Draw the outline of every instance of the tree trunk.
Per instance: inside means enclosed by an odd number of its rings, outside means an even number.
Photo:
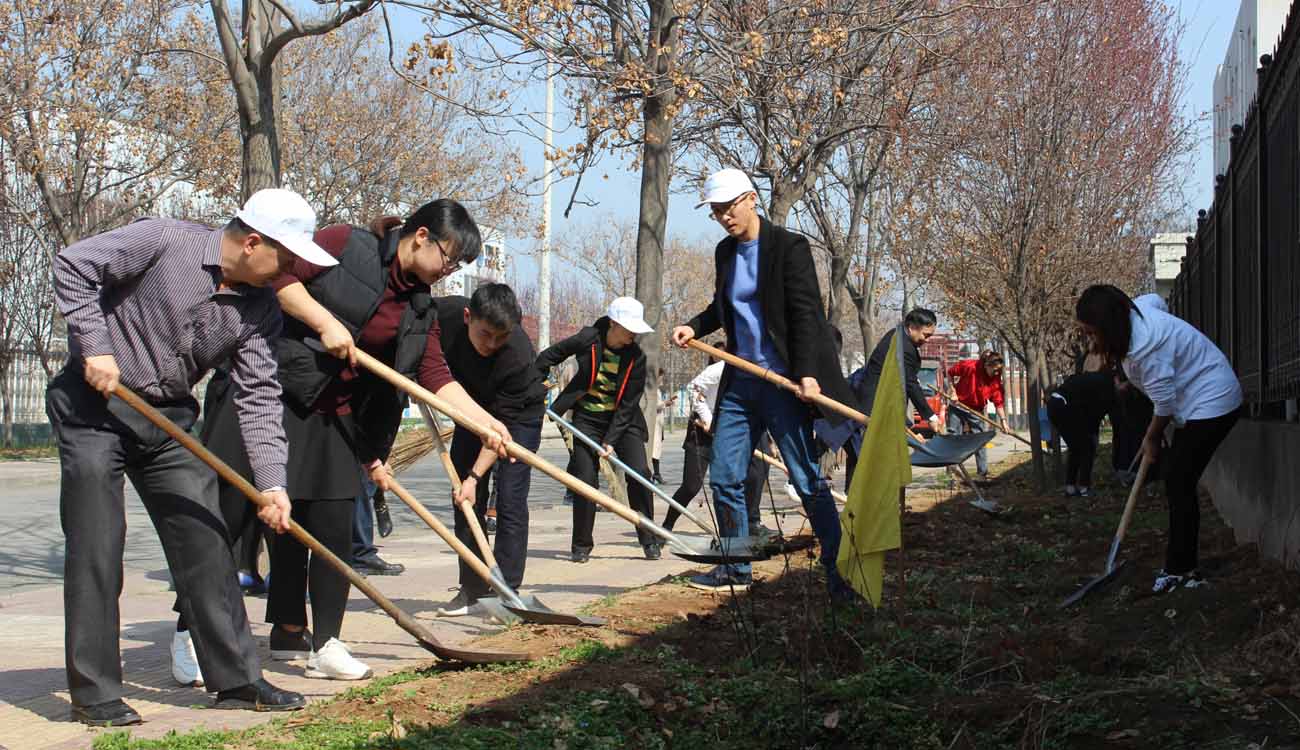
[[[1042,366],[1043,356],[1040,345],[1033,344],[1025,348],[1028,361],[1023,363],[1029,379],[1027,401],[1025,409],[1030,428],[1032,460],[1034,479],[1040,493],[1046,494],[1049,489],[1042,445],[1042,433],[1038,414],[1045,386],[1042,375],[1044,369]]]
[[[242,106],[239,114],[243,143],[241,179],[243,201],[260,189],[279,187],[281,183],[281,159],[277,127],[276,106],[277,96],[273,62],[268,70],[260,71],[255,77],[257,112],[245,112]]]
[[[645,99],[643,110],[644,137],[637,240],[636,297],[645,306],[645,319],[655,330],[643,337],[641,346],[645,353],[647,374],[643,413],[652,436],[657,428],[657,412],[659,389],[658,370],[666,325],[674,325],[680,321],[663,321],[663,251],[666,231],[668,192],[672,167],[671,142],[674,124],[672,110],[677,95],[671,85],[661,83],[659,88]],[[676,35],[672,21],[676,13],[673,0],[651,0],[649,26],[651,37],[658,40],[655,67],[661,74],[668,72],[675,54]]]
[[[11,367],[9,362],[4,362],[0,368],[0,407],[3,413],[3,448],[14,448],[14,419],[13,398],[9,381]]]

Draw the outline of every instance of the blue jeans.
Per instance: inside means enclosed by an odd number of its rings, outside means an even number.
[[[770,433],[790,473],[790,480],[801,499],[821,546],[821,561],[831,582],[837,577],[836,562],[841,535],[838,513],[832,497],[829,480],[822,476],[817,462],[810,408],[793,394],[763,381],[737,373],[733,376],[716,409],[710,477],[721,537],[744,537],[750,534],[744,485],[752,454],[764,430]],[[750,573],[748,562],[729,565],[729,573]]]
[[[377,556],[378,550],[374,543],[374,530],[375,520],[372,500],[376,487],[362,468],[361,494],[356,497],[352,537],[352,559],[355,561]]]
[[[954,435],[966,432],[981,432],[989,428],[976,417],[967,413],[956,407],[949,406],[947,421],[947,430]],[[975,454],[977,470],[979,474],[986,474],[988,470],[987,451],[986,447],[981,447]]]

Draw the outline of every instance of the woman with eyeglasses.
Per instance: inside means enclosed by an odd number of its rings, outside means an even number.
[[[273,283],[285,315],[284,329],[276,348],[285,431],[288,441],[287,491],[293,502],[292,518],[341,559],[350,561],[354,500],[360,490],[359,463],[378,487],[389,490],[387,460],[407,399],[396,388],[355,364],[358,347],[448,401],[470,417],[496,431],[488,446],[499,451],[510,437],[505,427],[486,413],[452,378],[440,345],[436,309],[429,287],[480,255],[480,232],[464,206],[445,198],[425,204],[407,218],[384,217],[363,228],[338,223],[316,232],[315,241],[340,262],[329,269],[301,261]],[[339,637],[350,586],[345,578],[288,535],[276,539],[273,551],[266,620],[273,625],[269,643],[273,659],[307,659],[307,677],[352,680],[368,677],[371,669],[353,657]],[[244,453],[230,409],[217,409],[212,444],[223,455]],[[310,593],[313,633],[307,631],[305,596]]]
[[[1169,531],[1165,567],[1156,574],[1152,590],[1158,594],[1183,586],[1193,589],[1204,582],[1198,570],[1199,516],[1198,483],[1209,462],[1238,419],[1243,397],[1238,379],[1225,355],[1210,339],[1184,321],[1161,310],[1146,297],[1135,302],[1113,285],[1094,285],[1083,292],[1076,305],[1076,320],[1092,341],[1092,349],[1102,354],[1108,367],[1122,366],[1131,384],[1147,395],[1154,404],[1154,413],[1143,439],[1144,460],[1153,463],[1162,457],[1169,512]],[[1171,423],[1174,427],[1168,447],[1164,447],[1165,431]]]
[[[1004,368],[1004,357],[996,351],[986,349],[979,357],[959,361],[947,370],[948,376],[953,379],[954,399],[966,409],[952,404],[947,412],[948,431],[952,433],[977,432],[987,428],[974,414],[984,414],[990,402],[994,405],[998,419],[1003,429],[1009,431],[1005,415],[1002,376]],[[975,454],[979,479],[988,479],[987,449],[982,446]]]

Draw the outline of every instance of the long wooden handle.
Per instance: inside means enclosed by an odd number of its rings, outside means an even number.
[[[937,394],[951,405],[971,415],[984,422],[996,430],[1012,437],[1032,448],[1034,444],[1029,440],[1016,433],[1006,429],[986,416],[967,406],[958,400],[954,399],[943,393],[936,390]]]
[[[489,569],[467,546],[456,537],[454,533],[394,479],[390,478],[389,483],[394,493],[470,566],[479,576],[489,583],[493,583],[493,578]]]
[[[692,338],[687,342],[690,347],[706,353],[748,373],[791,392],[798,392],[798,386],[791,380],[742,358]],[[811,402],[866,426],[870,418],[862,412],[822,394],[811,396]],[[908,436],[920,443],[926,442],[923,438],[910,429],[905,427]]]
[[[1114,541],[1115,550],[1124,537],[1130,524],[1139,493],[1143,486],[1151,464],[1144,456],[1136,478],[1130,491]],[[1108,565],[1113,564],[1113,559],[1108,561]]]
[[[492,548],[478,520],[474,502],[462,502],[455,499],[459,497],[461,489],[461,481],[440,431],[437,419],[429,413],[430,429],[435,449],[439,456],[453,489],[453,500],[459,507],[483,556],[489,567],[494,569],[498,567]]]
[[[272,503],[242,476],[210,451],[191,435],[183,430],[128,388],[118,385],[113,394],[135,409],[210,467],[223,479],[235,487],[257,506],[264,507]],[[311,550],[312,554],[327,562],[407,631],[418,639],[435,643],[436,639],[422,625],[381,593],[366,579],[324,546],[296,522],[290,519],[288,533]]]
[[[415,383],[360,349],[356,349],[357,361],[365,368],[414,398],[427,404],[485,440],[494,434],[490,429],[470,419],[449,402]],[[612,512],[635,526],[641,526],[641,517],[629,507],[618,502],[532,452],[510,441],[505,445],[508,455],[527,464],[559,482],[580,496]]]

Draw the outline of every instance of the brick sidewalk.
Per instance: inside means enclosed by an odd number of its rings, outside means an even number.
[[[63,664],[62,588],[48,586],[24,589],[0,598],[0,653],[4,653],[0,684],[0,747],[49,750],[88,747],[98,732],[71,721]],[[147,721],[131,730],[136,737],[152,738],[173,730],[242,728],[269,720],[269,715],[251,712],[210,710],[211,697],[200,689],[176,687],[169,672],[169,645],[175,623],[166,570],[127,571],[122,599],[122,647],[128,700]],[[538,594],[551,608],[571,612],[596,599],[700,567],[667,554],[657,562],[644,561],[631,526],[608,513],[597,515],[596,548],[589,565],[568,563],[570,510],[557,502],[540,502],[533,504],[526,593]],[[441,619],[434,616],[435,607],[450,598],[457,574],[454,554],[432,535],[403,520],[395,534],[384,542],[384,557],[408,566],[404,576],[373,578],[381,590],[447,642],[460,643],[496,628],[477,618]],[[354,589],[342,637],[378,676],[431,662],[431,656]],[[265,601],[245,599],[267,676],[275,685],[302,692],[316,701],[359,684],[305,679],[301,665],[270,661],[266,646]],[[558,485],[534,474],[535,497],[559,500]],[[665,450],[665,473],[676,478],[681,452],[674,443]],[[57,463],[52,468],[43,462],[13,462],[42,464],[23,468],[29,478],[44,470],[47,481],[57,480]],[[1001,437],[992,449],[991,461],[1001,460],[1016,443]],[[445,504],[422,498],[450,524]],[[775,471],[772,476],[777,504],[786,502]],[[916,481],[931,482],[937,470],[917,470]],[[426,475],[434,470],[427,458],[411,472]],[[21,474],[6,475],[0,463],[0,483]],[[657,514],[662,517],[664,503],[657,502]],[[409,517],[404,508],[393,512]]]

